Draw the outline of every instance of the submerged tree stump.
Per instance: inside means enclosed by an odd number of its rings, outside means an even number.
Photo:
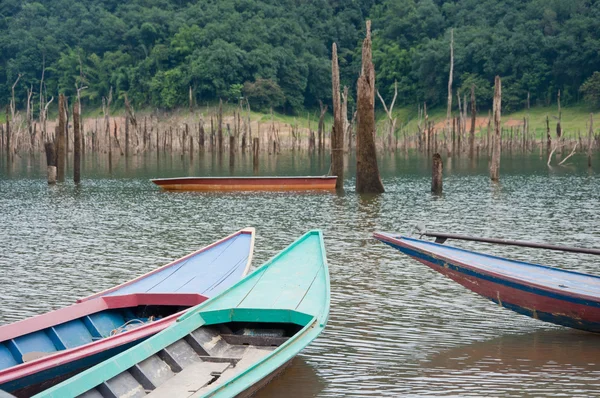
[[[343,180],[344,176],[343,161],[344,139],[344,130],[340,86],[340,82],[338,60],[336,43],[333,43],[332,48],[332,84],[333,110],[334,120],[331,138],[331,155],[332,161],[331,174],[337,176],[336,185],[336,189],[343,189]]]
[[[443,164],[441,156],[438,152],[433,155],[432,176],[432,184],[431,189],[432,193],[437,194],[441,194],[443,189]]]
[[[66,148],[65,125],[65,99],[64,94],[60,94],[58,108],[59,106],[58,114],[59,112],[58,125],[57,152],[56,156],[57,158],[56,164],[57,170],[57,180],[60,182],[64,182],[65,176]]]
[[[57,176],[56,159],[55,148],[54,143],[50,142],[45,142],[45,149],[47,165],[47,180],[49,185],[55,184]]]
[[[474,83],[471,87],[471,122],[469,138],[469,158],[473,159],[474,155],[475,139],[476,115],[476,110],[475,87]],[[466,103],[465,106],[466,108]]]
[[[222,120],[222,99],[220,99],[219,103],[219,107],[217,121],[217,132],[218,148],[218,152],[221,153],[223,152],[223,141]]]
[[[499,181],[499,173],[501,150],[501,130],[500,126],[501,122],[501,81],[499,76],[495,76],[495,83],[493,103],[493,108],[494,128],[493,141],[492,156],[490,166],[490,177],[492,181]]]
[[[375,89],[375,75],[374,66],[372,62],[371,43],[371,22],[367,20],[366,27],[366,37],[363,42],[362,51],[362,69],[357,86],[357,138],[356,148],[357,166],[356,189],[357,193],[384,193],[384,188],[379,173],[376,155],[375,136],[375,115],[374,111]]]
[[[80,125],[80,111],[79,104],[76,100],[74,103],[73,110],[74,137],[74,154],[73,158],[74,172],[74,183],[79,183],[81,179],[81,149],[82,149]]]
[[[590,120],[588,138],[588,146],[587,150],[588,164],[588,168],[592,168],[592,146],[593,126],[593,113],[590,113]]]
[[[255,137],[256,138],[253,138],[252,144],[253,168],[254,174],[257,174],[259,169],[259,138]]]

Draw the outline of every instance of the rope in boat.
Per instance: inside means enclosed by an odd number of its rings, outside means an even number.
[[[138,325],[134,326],[135,329],[135,327],[139,327],[147,323],[151,323],[155,320],[155,316],[150,316],[147,322],[145,322],[139,319],[133,319],[126,322],[122,325],[114,329],[110,332],[110,337],[128,330],[128,326],[131,326],[137,323]],[[130,330],[134,328],[129,328],[129,330]]]

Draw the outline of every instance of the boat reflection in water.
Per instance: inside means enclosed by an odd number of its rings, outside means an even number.
[[[559,329],[555,330],[543,330],[532,333],[517,335],[506,335],[490,340],[458,347],[433,355],[420,365],[425,368],[428,378],[451,378],[455,380],[460,377],[466,380],[480,379],[482,374],[487,374],[487,382],[492,383],[499,378],[518,377],[521,381],[539,376],[542,372],[547,376],[547,382],[553,382],[555,378],[568,379],[570,383],[574,383],[573,378],[584,377],[588,379],[592,373],[600,373],[598,366],[600,362],[600,340],[597,335],[574,330]]]
[[[316,369],[300,357],[296,357],[286,371],[274,379],[254,396],[257,398],[274,398],[279,397],[294,398],[313,397],[318,395],[325,387],[325,382],[317,373]]]

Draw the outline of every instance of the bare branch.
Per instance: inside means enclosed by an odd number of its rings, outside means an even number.
[[[566,162],[567,158],[568,159],[575,154],[578,143],[576,143],[571,152],[568,156],[559,163],[559,166]]]

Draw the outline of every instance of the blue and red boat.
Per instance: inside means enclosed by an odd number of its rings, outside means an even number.
[[[54,311],[0,327],[0,389],[19,397],[26,397],[42,391],[75,374],[123,351],[166,328],[188,309],[207,300],[232,286],[247,274],[251,263],[254,244],[254,228],[246,228],[210,245],[133,280],[77,301],[76,304]]]
[[[503,307],[539,320],[573,328],[593,332],[600,332],[600,277],[586,274],[492,256],[419,239],[415,239],[395,234],[376,232],[374,237],[415,259],[471,290],[489,299]],[[582,249],[554,247],[554,249],[596,254],[597,249]],[[521,242],[520,246],[552,248],[547,245],[533,244],[525,244]],[[470,239],[495,243],[510,244],[500,240]]]

